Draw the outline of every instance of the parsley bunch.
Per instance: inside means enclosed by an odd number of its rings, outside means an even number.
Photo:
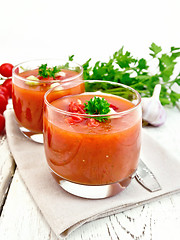
[[[97,97],[96,96],[94,97],[88,101],[86,102],[88,103],[84,103],[85,109],[87,114],[95,115],[98,114],[96,115],[101,115],[108,114],[110,111],[110,107],[109,109],[110,104],[103,98]],[[98,116],[93,118],[97,120],[100,122],[105,122],[108,118],[109,117],[104,117]]]
[[[161,87],[160,100],[163,105],[171,104],[172,105],[176,105],[180,98],[180,94],[172,90],[172,86],[176,83],[180,86],[180,72],[174,77],[174,69],[177,62],[177,58],[180,57],[180,48],[172,47],[171,48],[169,53],[162,53],[162,48],[154,43],[152,43],[150,47],[150,53],[151,59],[156,61],[157,65],[153,68],[156,69],[156,73],[151,74],[149,70],[151,61],[148,62],[145,58],[138,59],[132,56],[130,52],[124,50],[123,46],[119,51],[115,52],[108,62],[97,61],[92,68],[90,65],[91,58],[82,65],[84,69],[84,80],[103,80],[112,81],[124,84],[129,86],[133,88],[139,92],[142,97],[151,97],[156,84],[160,83]],[[120,95],[120,92],[116,91],[116,95]],[[111,91],[109,88],[109,94]]]
[[[39,73],[38,71],[39,76],[44,77],[42,78],[53,77],[54,80],[55,78],[55,74],[61,71],[61,67],[60,66],[56,66],[52,68],[47,68],[47,64],[42,64],[39,68]]]

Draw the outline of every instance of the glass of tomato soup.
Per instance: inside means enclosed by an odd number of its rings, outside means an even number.
[[[45,104],[43,117],[44,139],[44,144],[46,157],[49,168],[53,176],[62,188],[71,194],[85,198],[96,199],[105,198],[115,195],[120,192],[128,186],[137,168],[141,145],[141,133],[142,121],[141,98],[137,91],[127,86],[117,83],[97,80],[84,81],[85,89],[84,93],[79,93],[68,95],[61,97],[61,91],[56,87],[51,89],[46,93],[44,98]]]
[[[84,91],[82,82],[83,74],[83,68],[78,64],[72,61],[68,61],[57,59],[46,59],[42,60],[37,60],[29,61],[19,64],[13,68],[13,87],[12,96],[14,112],[21,131],[25,136],[37,142],[42,143],[43,141],[43,110],[44,94],[50,89],[57,85],[61,92],[61,97],[66,95],[73,94],[78,94]]]

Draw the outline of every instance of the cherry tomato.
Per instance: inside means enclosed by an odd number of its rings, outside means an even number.
[[[11,77],[12,75],[12,70],[14,66],[12,64],[8,63],[5,63],[1,65],[0,68],[0,74],[5,77]]]
[[[12,95],[12,79],[10,78],[8,79],[6,79],[2,85],[3,86],[7,88],[5,89],[7,89],[9,93],[9,96],[11,99]]]
[[[1,134],[4,129],[5,125],[5,120],[4,116],[0,113],[0,132]]]
[[[9,98],[9,92],[7,88],[1,85],[0,86],[0,94],[4,95],[8,101]]]
[[[7,100],[3,94],[0,94],[0,113],[3,113],[6,109],[6,108],[8,101]]]

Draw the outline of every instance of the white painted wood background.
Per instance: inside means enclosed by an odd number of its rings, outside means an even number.
[[[134,240],[162,240],[174,240],[179,239],[180,233],[180,193],[168,197],[164,197],[160,200],[117,214],[88,223],[73,232],[66,240]],[[36,205],[23,182],[14,164],[13,159],[9,151],[6,136],[2,135],[0,142],[0,201],[2,210],[0,218],[0,240],[57,240],[57,238],[48,225]],[[173,109],[167,109],[168,118],[166,122],[163,126],[156,128],[149,127],[145,129],[157,140],[163,144],[175,155],[180,159],[180,114],[176,107]],[[13,175],[12,182],[11,180],[12,174]]]

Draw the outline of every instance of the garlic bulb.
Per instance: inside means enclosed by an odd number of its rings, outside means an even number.
[[[147,121],[150,124],[154,126],[159,126],[163,124],[165,122],[166,118],[166,113],[164,108],[161,104],[159,97],[161,89],[161,85],[159,84],[157,84],[154,89],[154,91],[152,97],[148,98],[142,98],[142,116],[143,120]]]

